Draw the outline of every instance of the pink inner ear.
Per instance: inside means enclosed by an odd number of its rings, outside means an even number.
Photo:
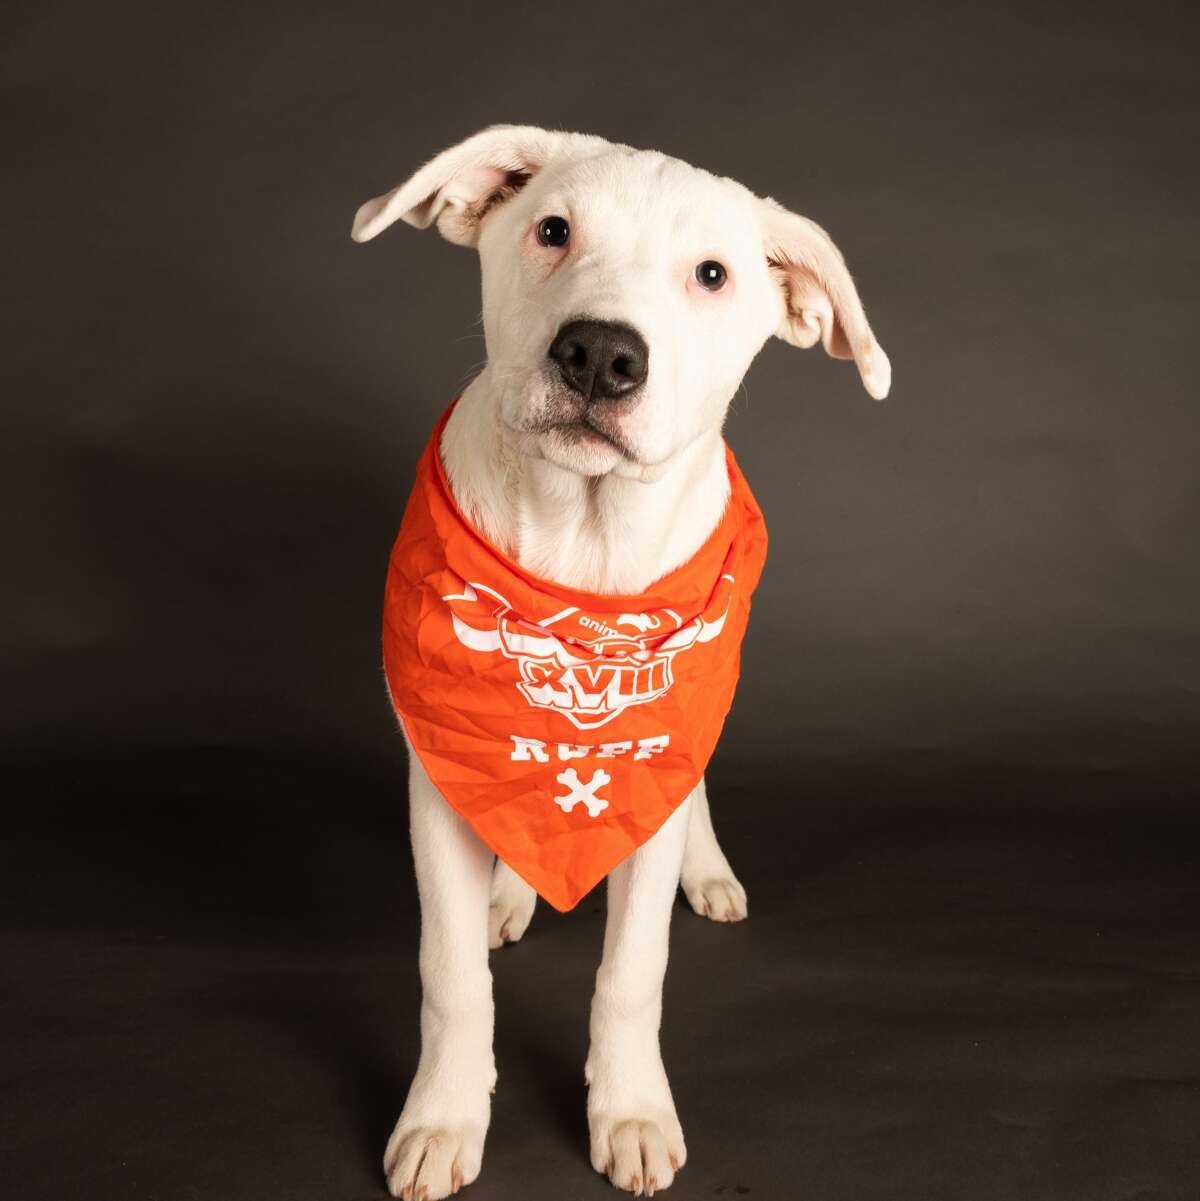
[[[481,201],[485,201],[503,186],[507,172],[493,166],[481,165],[464,169],[446,181],[404,214],[404,219],[421,228],[427,227],[448,207],[459,212],[474,209]]]
[[[443,200],[462,210],[472,218],[478,220],[495,204],[515,194],[531,177],[532,169],[511,169],[489,165],[480,165],[463,171],[441,189],[440,194]]]
[[[785,269],[787,273],[788,307],[794,327],[798,324],[811,334],[804,344],[813,346],[819,338],[828,354],[840,358],[851,358],[850,347],[841,323],[837,320],[829,295],[810,272],[789,264]]]
[[[490,165],[482,165],[466,169],[449,182],[442,190],[445,200],[458,200],[470,208],[485,202],[505,185],[508,172],[501,168]]]
[[[452,241],[462,244],[473,244],[477,240],[479,223],[493,207],[515,194],[531,178],[531,171],[486,165],[479,165],[464,169],[415,210],[420,211],[425,225],[432,215],[443,235]]]

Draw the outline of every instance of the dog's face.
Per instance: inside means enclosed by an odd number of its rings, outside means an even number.
[[[501,126],[442,153],[405,184],[359,209],[354,229],[355,240],[367,240],[400,217],[422,228],[435,221],[449,240],[479,247],[482,269],[483,321],[498,419],[524,452],[590,477],[613,473],[651,479],[702,433],[718,428],[749,364],[772,332],[805,347],[821,338],[830,353],[856,359],[869,392],[885,396],[891,368],[873,336],[840,255],[823,230],[739,185],[654,152],[641,152],[586,136]]]
[[[483,223],[479,244],[482,266],[484,327],[501,418],[509,429],[522,435],[528,450],[587,475],[663,465],[705,430],[718,426],[752,358],[779,322],[782,298],[770,277],[751,197],[738,186],[657,154],[612,148],[543,171]]]

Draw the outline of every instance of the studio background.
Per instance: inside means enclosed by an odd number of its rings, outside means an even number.
[[[896,379],[886,403],[867,398],[852,365],[770,342],[735,400],[726,433],[766,513],[773,545],[745,647],[742,685],[709,778],[718,831],[750,895],[750,922],[722,929],[676,911],[663,1046],[691,1155],[673,1195],[1051,1201],[1193,1197],[1200,1172],[1200,961],[1195,944],[1200,621],[1197,449],[1196,20],[1182,5],[847,6],[519,3],[449,8],[390,5],[22,5],[3,50],[7,249],[2,626],[4,772],[2,1177],[15,1198],[382,1196],[379,1161],[417,1055],[416,902],[407,849],[404,755],[383,689],[378,636],[383,573],[417,459],[435,419],[483,360],[475,254],[402,226],[364,247],[348,240],[353,211],[451,142],[498,120],[580,130],[673,154],[773,196],[826,226],[845,254]],[[564,920],[542,906],[525,941],[495,958],[500,1085],[478,1198],[604,1197],[609,1186],[587,1166],[582,1061],[602,916],[601,894]]]

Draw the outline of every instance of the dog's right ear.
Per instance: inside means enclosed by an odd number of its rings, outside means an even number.
[[[363,204],[356,213],[351,236],[357,242],[369,241],[399,219],[423,230],[435,222],[444,238],[459,245],[476,246],[482,219],[489,210],[510,197],[562,150],[564,143],[580,137],[529,126],[493,126],[442,152],[396,188]]]

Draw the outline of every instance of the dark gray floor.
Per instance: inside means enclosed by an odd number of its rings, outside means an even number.
[[[872,1201],[1143,1201],[1196,1198],[1200,1170],[1200,948],[1197,943],[1196,832],[1186,791],[1100,778],[992,783],[988,799],[950,789],[901,795],[868,772],[801,797],[760,789],[744,795],[717,770],[717,821],[752,897],[749,923],[720,928],[677,908],[663,1044],[691,1154],[673,1195]],[[373,773],[271,759],[191,755],[131,764],[88,762],[18,775],[33,804],[5,837],[2,884],[5,1037],[1,1193],[22,1201],[169,1199],[344,1201],[383,1196],[379,1159],[417,1053],[416,907],[404,829],[400,762]],[[477,1199],[605,1198],[609,1188],[587,1163],[583,1081],[587,1003],[602,930],[599,897],[565,919],[541,908],[525,941],[495,956],[500,1084]]]

